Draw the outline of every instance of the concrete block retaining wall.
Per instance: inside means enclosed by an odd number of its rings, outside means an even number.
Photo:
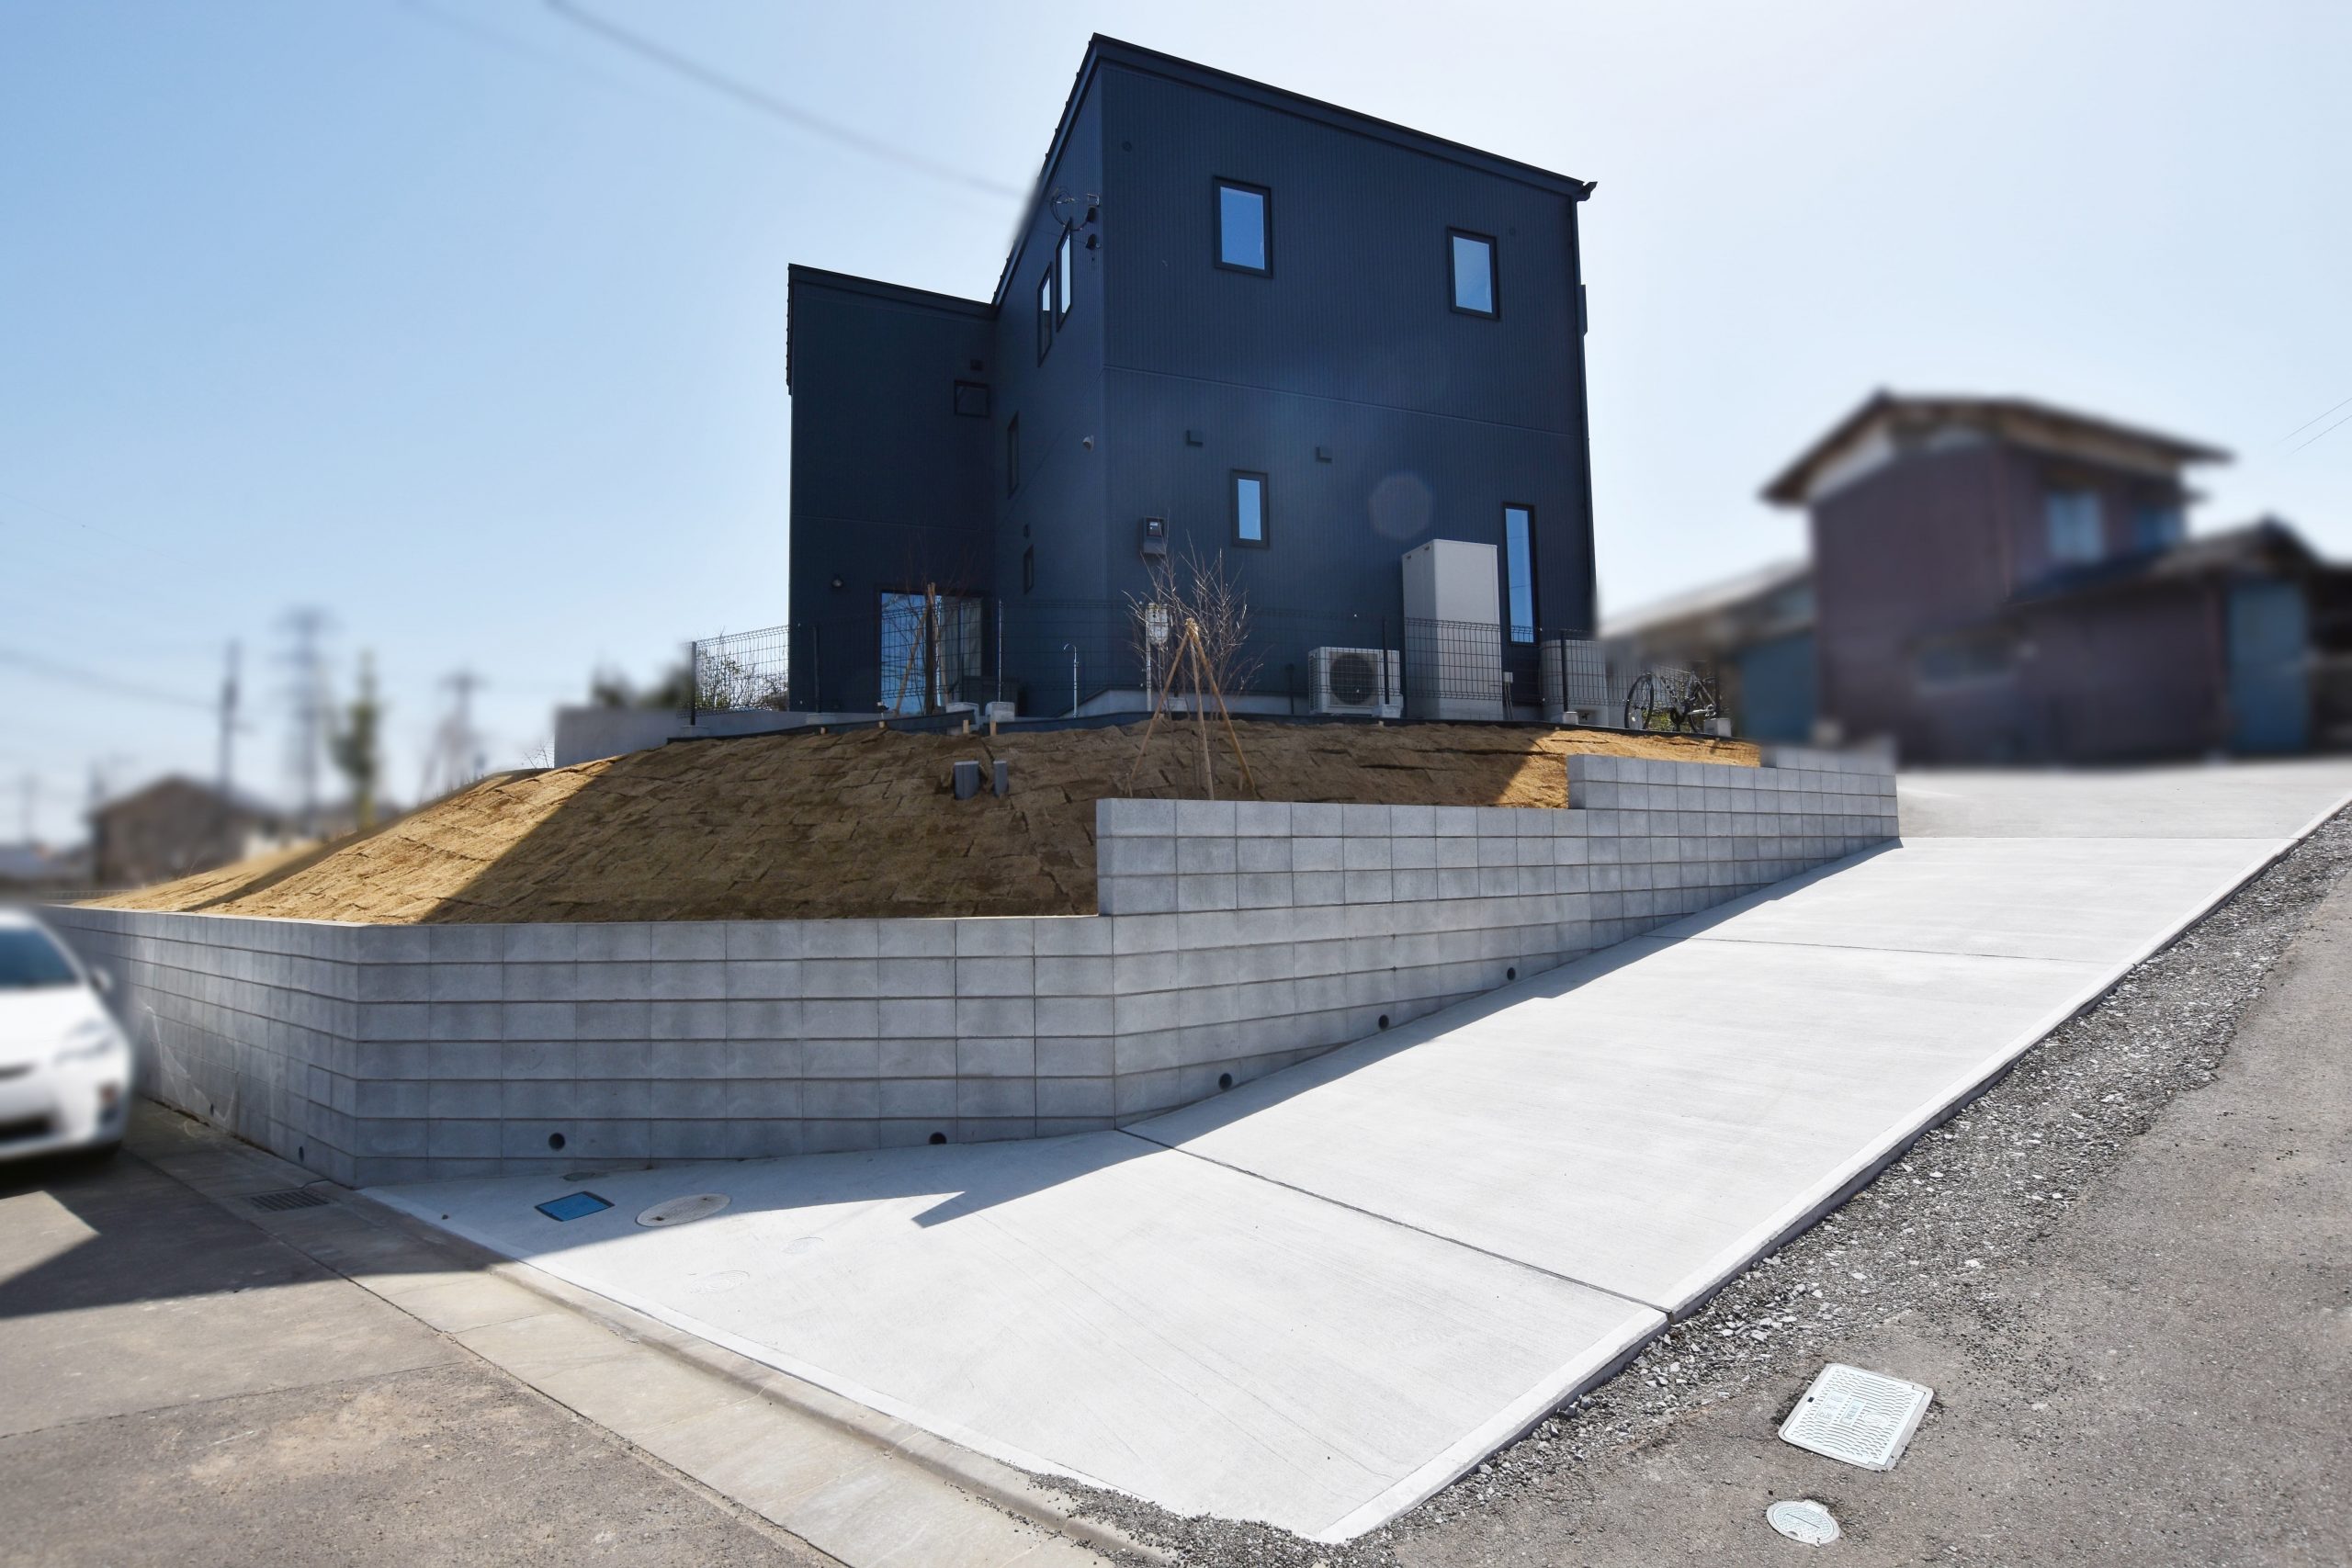
[[[62,934],[119,977],[124,1016],[153,1051],[160,1098],[334,1179],[353,1183],[1059,1134],[1104,1127],[1182,1104],[1892,838],[1896,829],[1892,770],[1876,760],[1782,750],[1761,770],[1580,756],[1568,761],[1572,810],[1108,800],[1097,806],[1098,917],[381,927],[95,909],[52,910]]]

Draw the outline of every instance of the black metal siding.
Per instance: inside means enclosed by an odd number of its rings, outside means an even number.
[[[1591,592],[1573,198],[1557,191],[1312,119],[1123,68],[1098,73],[1105,166],[1109,412],[1114,435],[1111,534],[1124,540],[1136,514],[1166,509],[1178,537],[1223,538],[1227,470],[1261,467],[1272,477],[1275,546],[1235,558],[1261,604],[1308,607],[1341,600],[1368,609],[1398,602],[1400,555],[1430,536],[1500,542],[1500,505],[1523,502],[1536,509],[1541,621],[1569,630],[1590,625]],[[1222,175],[1273,191],[1273,276],[1261,277],[1215,267],[1213,181]],[[1447,229],[1496,235],[1501,317],[1491,321],[1452,310]],[[1132,548],[1114,552],[1114,592],[1141,581]],[[1184,447],[1185,429],[1203,429],[1206,446]]]
[[[959,380],[992,381],[994,324],[978,305],[958,310],[835,285],[797,271],[790,285],[795,382],[792,404],[790,604],[794,626],[822,629],[813,656],[796,640],[796,703],[814,706],[819,678],[825,707],[863,709],[876,701],[878,643],[862,629],[873,624],[878,590],[918,585],[927,578],[990,592],[991,516],[986,500],[999,420],[961,417],[954,412],[954,384]]]

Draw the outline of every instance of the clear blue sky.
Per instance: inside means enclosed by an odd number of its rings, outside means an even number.
[[[480,670],[493,763],[519,763],[600,661],[648,674],[690,636],[782,620],[788,512],[784,270],[795,260],[978,297],[990,290],[1019,201],[927,177],[768,120],[648,67],[526,0],[0,0],[0,840],[17,835],[17,779],[38,774],[40,832],[72,838],[93,763],[118,782],[213,766],[209,700],[228,638],[245,643],[252,730],[241,741],[241,783],[285,792],[275,624],[295,603],[332,609],[338,673],[372,649],[390,700],[391,792],[412,796],[447,671]],[[1100,29],[1600,183],[1586,217],[1598,525],[1605,603],[1623,606],[1798,548],[1797,523],[1754,500],[1773,468],[1873,388],[2023,393],[2221,443],[2240,459],[2208,475],[2200,526],[2277,511],[2333,551],[2352,555],[2352,427],[2295,450],[2294,428],[2352,394],[2352,7],[2338,4],[1271,5],[797,6],[763,0],[582,0],[813,112],[1012,188],[1032,178],[1090,32]],[[190,705],[70,685],[24,664],[29,654]]]

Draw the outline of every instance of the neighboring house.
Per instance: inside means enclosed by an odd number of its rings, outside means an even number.
[[[1814,590],[1809,561],[1782,561],[1603,620],[1600,633],[1615,689],[1623,690],[1633,673],[1645,667],[1666,666],[1698,670],[1714,678],[1736,734],[1760,740],[1801,742],[1813,739],[1816,718]]]
[[[2192,539],[2186,533],[2187,468],[2227,458],[2212,447],[2016,399],[1909,397],[1880,392],[1811,446],[1765,489],[1767,501],[1807,511],[1812,542],[1815,705],[1824,739],[1894,738],[1905,761],[2090,761],[2218,752],[2287,752],[2347,739],[2344,648],[2352,637],[2352,575],[2319,560],[2285,525],[2273,520]]]
[[[0,898],[10,895],[79,886],[87,882],[88,858],[84,848],[55,849],[34,840],[0,844]]]
[[[1589,184],[1100,36],[1090,44],[994,295],[983,302],[795,265],[789,273],[792,705],[798,709],[917,711],[950,700],[1018,699],[1026,712],[1135,708],[1153,671],[1136,631],[1154,563],[1193,552],[1222,560],[1249,600],[1258,706],[1303,692],[1321,647],[1406,649],[1401,558],[1433,539],[1490,547],[1493,609],[1472,605],[1486,669],[1514,671],[1521,699],[1532,705],[1538,639],[1591,636],[1593,589],[1578,215]]]
[[[284,816],[266,805],[237,795],[224,796],[217,788],[175,774],[104,805],[91,814],[92,877],[97,886],[109,888],[139,886],[209,870],[295,841],[298,836]]]

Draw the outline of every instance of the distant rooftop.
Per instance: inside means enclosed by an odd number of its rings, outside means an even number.
[[[1742,606],[1806,581],[1812,571],[1810,561],[1802,558],[1775,562],[1601,619],[1600,636],[1606,638],[1636,636],[1655,628]]]
[[[1908,439],[1954,428],[1974,431],[2012,443],[2170,475],[2190,463],[2228,461],[2231,454],[2220,448],[2020,398],[1898,394],[1882,389],[1807,448],[1765,487],[1762,498],[1778,505],[1803,506],[1837,483],[1874,468],[1873,452],[1891,457]]]

